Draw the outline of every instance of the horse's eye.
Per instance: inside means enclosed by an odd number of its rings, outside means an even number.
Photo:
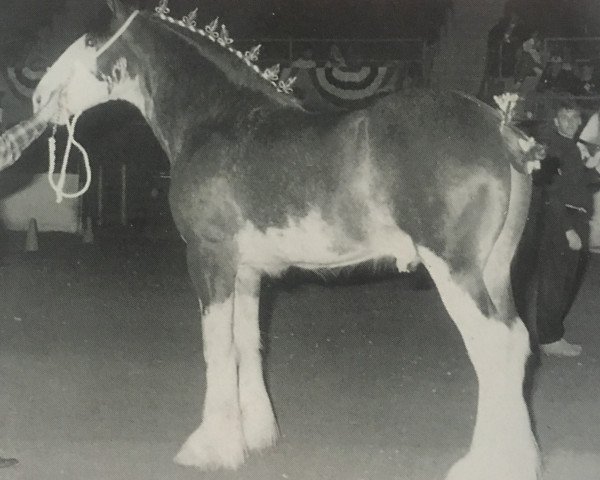
[[[93,36],[89,35],[87,37],[86,35],[85,43],[86,47],[95,47],[96,43],[96,39]]]

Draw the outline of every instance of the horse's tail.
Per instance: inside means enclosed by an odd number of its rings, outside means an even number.
[[[540,163],[545,157],[546,152],[545,147],[539,144],[534,140],[513,124],[505,123],[505,118],[502,112],[471,95],[458,91],[452,91],[455,96],[473,104],[479,109],[495,119],[504,142],[508,149],[511,164],[518,172],[528,175],[534,170],[539,169],[541,165]]]
[[[524,229],[530,204],[532,183],[531,172],[541,166],[540,162],[545,156],[545,148],[515,126],[505,123],[505,118],[502,112],[467,94],[460,92],[453,92],[456,97],[475,106],[489,122],[490,128],[498,128],[499,136],[498,140],[502,147],[497,161],[504,160],[510,161],[510,187],[507,206],[503,212],[505,216],[502,226],[487,258],[483,271],[484,281],[497,309],[505,315],[517,317],[511,286],[510,267]]]
[[[546,157],[546,147],[536,142],[533,137],[529,137],[520,130],[510,125],[500,125],[500,131],[501,135],[508,149],[509,158],[513,167],[520,173],[529,175],[535,170],[541,168],[541,161]]]
[[[521,166],[526,164],[531,153],[522,151],[511,155],[510,174],[510,192],[503,225],[488,257],[484,270],[484,281],[493,298],[498,310],[516,318],[517,314],[512,288],[511,275],[511,265],[524,230],[530,206],[532,182],[531,176]]]

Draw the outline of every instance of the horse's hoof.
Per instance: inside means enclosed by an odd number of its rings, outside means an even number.
[[[20,462],[15,458],[4,458],[0,457],[0,468],[6,468],[11,467],[18,464]]]
[[[234,470],[243,464],[245,457],[245,448],[243,439],[240,431],[239,435],[235,435],[230,429],[224,428],[207,428],[202,424],[188,439],[174,458],[175,463],[184,466],[189,466],[205,470],[230,469]]]
[[[271,404],[266,392],[263,388],[251,396],[243,395],[241,400],[242,420],[242,424],[245,441],[248,450],[257,451],[272,447],[276,442],[279,436],[278,428]]]
[[[520,463],[518,459],[509,457],[495,457],[501,461],[499,463],[490,461],[490,457],[471,455],[473,454],[469,454],[458,461],[450,470],[447,475],[445,480],[539,480],[541,476],[539,464],[528,465],[524,463]]]
[[[262,417],[261,421],[257,421],[258,415],[244,418],[243,427],[245,440],[248,450],[258,451],[266,449],[275,445],[279,436],[279,431],[274,417],[270,408],[269,411],[266,415]]]

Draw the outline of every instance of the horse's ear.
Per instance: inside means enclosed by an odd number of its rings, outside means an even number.
[[[126,14],[129,10],[127,6],[120,0],[106,0],[107,4],[109,8],[112,12],[114,16],[118,16],[124,14]]]
[[[110,10],[114,13],[115,13],[116,9],[116,4],[115,6],[116,0],[106,0],[106,2]]]

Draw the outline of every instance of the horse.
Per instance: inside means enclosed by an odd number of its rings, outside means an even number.
[[[524,227],[531,194],[531,181],[527,166],[539,155],[523,133],[510,125],[498,111],[464,94],[431,90],[402,91],[375,100],[364,108],[348,112],[317,113],[308,111],[289,93],[290,84],[276,82],[276,69],[261,70],[255,63],[256,49],[243,53],[233,47],[227,30],[214,23],[198,29],[189,15],[180,21],[169,16],[165,0],[153,11],[137,11],[117,0],[108,0],[107,19],[69,46],[41,80],[33,96],[34,110],[54,97],[59,104],[56,124],[66,124],[69,116],[113,99],[128,101],[140,110],[170,160],[171,176],[169,200],[174,220],[186,245],[187,266],[200,304],[206,385],[201,424],[184,443],[174,461],[204,470],[240,468],[249,453],[274,446],[280,432],[264,382],[258,315],[261,277],[279,275],[292,266],[315,270],[348,267],[370,260],[391,257],[400,272],[422,264],[427,268],[447,310],[461,334],[478,379],[477,413],[470,450],[447,471],[448,480],[533,480],[540,477],[539,452],[523,390],[525,367],[530,351],[529,334],[515,308],[510,281],[510,264]]]

